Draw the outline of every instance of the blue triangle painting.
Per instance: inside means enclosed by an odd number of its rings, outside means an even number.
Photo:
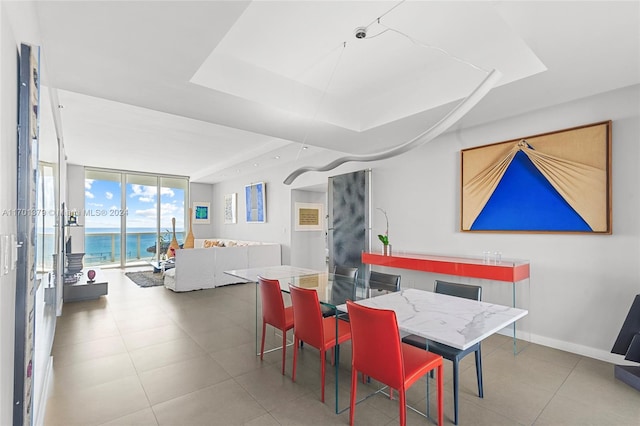
[[[592,232],[591,228],[582,218],[564,199],[540,172],[523,152],[519,151],[515,156],[489,200],[472,225],[471,230],[537,231]]]

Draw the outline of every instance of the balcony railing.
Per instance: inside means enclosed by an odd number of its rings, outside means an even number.
[[[82,262],[86,266],[95,266],[111,264],[120,264],[120,232],[110,233],[85,233],[85,255]],[[126,237],[126,263],[133,263],[137,261],[153,260],[156,256],[155,249],[157,233],[153,232],[129,232]],[[38,233],[38,271],[49,271],[53,269],[53,258],[55,233]],[[161,246],[161,253],[165,253],[170,240],[167,234],[163,234],[163,242]],[[181,245],[184,240],[184,232],[176,232],[176,237]]]
[[[107,264],[120,263],[120,247],[121,235],[119,231],[112,233],[85,233],[85,247],[84,266],[95,266]],[[157,234],[154,232],[130,232],[126,234],[126,263],[130,263],[142,260],[152,260],[156,258],[156,244]],[[169,238],[163,233],[163,242],[161,246],[161,253],[164,253],[169,243]],[[176,232],[176,237],[179,242],[183,240],[184,232]]]

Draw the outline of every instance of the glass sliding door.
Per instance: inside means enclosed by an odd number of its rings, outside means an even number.
[[[85,170],[85,211],[83,212],[85,228],[85,251],[84,262],[85,266],[100,265],[120,265],[121,237],[122,222],[120,212],[122,212],[122,199],[121,195],[122,179],[121,173],[99,170]]]
[[[144,262],[157,258],[156,249],[159,237],[158,226],[159,209],[158,198],[158,176],[126,173],[126,201],[127,205],[125,251],[124,263],[128,265]]]
[[[112,264],[122,266],[137,265],[162,258],[172,238],[172,218],[176,218],[176,237],[181,245],[184,239],[185,207],[188,195],[188,179],[181,177],[161,176],[149,174],[91,169],[85,171],[85,205],[86,211],[85,254],[85,265],[105,265]]]

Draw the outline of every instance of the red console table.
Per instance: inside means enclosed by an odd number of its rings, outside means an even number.
[[[481,259],[469,257],[459,257],[418,254],[386,255],[362,252],[362,262],[366,264],[436,273],[459,276],[477,278],[514,283],[529,278],[529,262],[520,260],[503,260],[498,263],[486,263]]]

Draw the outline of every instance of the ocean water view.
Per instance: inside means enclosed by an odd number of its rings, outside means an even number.
[[[86,228],[85,235],[85,265],[92,265],[119,262],[121,249],[120,244],[120,232],[119,228]],[[156,234],[156,230],[152,228],[128,228],[126,236],[126,262],[141,260],[151,260],[155,257]],[[163,231],[161,234],[164,245],[168,245],[172,237],[170,231]],[[183,232],[176,231],[176,237],[180,245],[183,241]]]
[[[85,229],[84,253],[84,266],[96,266],[102,264],[119,263],[121,251],[121,237],[119,228],[89,228]],[[128,228],[125,243],[126,262],[133,262],[139,260],[152,260],[155,256],[156,230],[151,228]],[[39,257],[44,253],[53,253],[54,239],[54,233],[50,232],[43,235],[39,240],[43,243],[38,249]],[[168,245],[172,237],[170,230],[161,231],[163,247]],[[52,260],[46,257],[39,262],[47,269],[52,268]],[[181,245],[184,240],[184,231],[176,231],[176,238]],[[78,243],[71,238],[71,245],[72,252],[77,252]]]

